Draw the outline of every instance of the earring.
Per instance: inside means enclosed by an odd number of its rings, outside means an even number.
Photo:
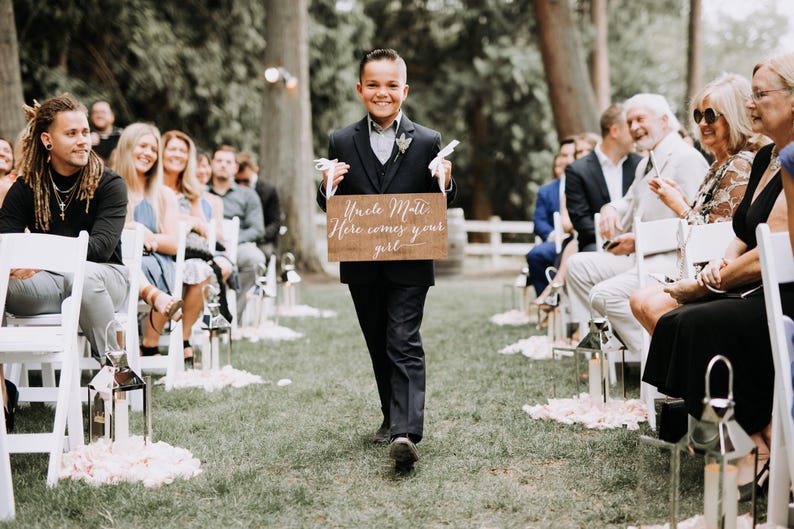
[[[47,143],[45,146],[45,149],[49,151],[52,150],[53,146],[51,143]]]

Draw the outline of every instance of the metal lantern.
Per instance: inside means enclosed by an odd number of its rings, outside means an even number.
[[[718,355],[710,360],[706,371],[704,407],[701,417],[677,443],[669,443],[657,439],[643,438],[653,444],[672,449],[671,466],[670,511],[671,529],[677,529],[679,496],[681,454],[703,457],[704,462],[704,516],[707,529],[736,529],[738,508],[737,460],[751,455],[754,462],[754,477],[757,471],[758,457],[756,444],[734,419],[733,382],[733,371],[731,363],[725,356]],[[710,382],[711,369],[719,362],[724,363],[728,370],[728,396],[723,398],[711,397]],[[754,529],[757,522],[757,511],[755,487],[753,485],[751,500]]]
[[[145,381],[129,367],[127,360],[127,351],[120,346],[114,349],[111,340],[108,340],[105,353],[106,363],[88,384],[89,424],[89,441],[102,437],[112,440],[117,443],[124,443],[129,437],[129,406],[127,395],[128,391],[143,390],[144,418],[146,431],[145,439],[148,443],[152,438],[152,431],[150,410],[151,402],[151,381]],[[115,326],[122,328],[114,319],[107,324],[106,332]],[[124,343],[123,336],[117,343]],[[118,331],[117,336],[124,331]]]
[[[289,310],[294,308],[297,303],[297,287],[296,285],[300,283],[302,279],[295,269],[295,258],[292,253],[287,252],[282,255],[281,262],[281,278],[283,285],[283,304],[285,308]]]
[[[208,312],[208,316],[203,320],[202,329],[209,332],[209,349],[208,354],[202,351],[201,365],[203,370],[217,370],[221,369],[220,360],[221,356],[225,357],[228,365],[231,365],[232,341],[232,324],[220,313],[220,290],[211,283],[203,286],[202,292],[204,300],[204,305]]]
[[[523,313],[529,313],[528,293],[529,281],[529,271],[528,267],[523,267],[512,283],[503,285],[503,305],[509,305],[508,309],[517,310]],[[504,303],[507,298],[510,303]]]
[[[620,350],[622,361],[622,375],[621,382],[623,399],[626,399],[625,380],[625,345],[611,329],[607,318],[592,318],[589,323],[589,332],[574,349],[577,384],[587,378],[589,393],[592,400],[606,403],[609,399],[610,375],[608,361],[608,356]],[[580,357],[584,355],[588,355],[589,359],[587,363],[587,376],[585,377],[580,366]]]
[[[255,283],[255,327],[260,328],[267,320],[269,312],[274,309],[275,299],[277,295],[276,270],[276,256],[272,254],[267,265],[263,262],[258,264],[256,268]]]

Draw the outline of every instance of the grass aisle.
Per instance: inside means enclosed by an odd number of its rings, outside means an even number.
[[[274,527],[279,528],[624,528],[630,524],[663,521],[667,511],[668,454],[639,443],[640,432],[624,430],[596,431],[531,419],[520,407],[540,403],[551,395],[550,376],[570,373],[559,363],[496,354],[503,347],[534,332],[534,327],[497,327],[487,319],[502,310],[502,279],[441,279],[428,296],[423,332],[428,361],[428,378],[425,440],[419,445],[421,459],[412,475],[395,474],[385,447],[372,445],[369,439],[381,420],[369,361],[346,288],[336,283],[303,284],[302,303],[338,312],[335,319],[283,319],[280,323],[306,334],[295,342],[236,344],[235,367],[259,374],[272,383],[206,394],[197,388],[166,393],[160,385],[155,388],[153,417],[155,438],[190,450],[202,461],[202,476],[153,489],[131,484],[95,487],[79,482],[63,482],[53,490],[45,488],[46,457],[35,455],[13,455],[12,465],[17,501],[17,521],[7,528],[105,527],[198,528]],[[684,515],[696,512],[699,469],[695,463],[684,468]],[[21,411],[17,423],[22,427],[47,413],[30,407]],[[559,389],[559,396],[571,396],[573,385]],[[290,378],[293,385],[276,387],[276,380]]]

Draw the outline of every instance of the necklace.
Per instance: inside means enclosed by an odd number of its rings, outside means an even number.
[[[773,173],[777,173],[781,167],[781,163],[779,159],[776,145],[774,145],[771,152],[771,157],[769,167]]]
[[[60,210],[60,217],[63,222],[65,219],[65,212],[68,206],[70,205],[77,193],[78,185],[81,181],[83,169],[81,169],[80,173],[73,184],[66,190],[62,190],[55,184],[50,167],[48,168],[48,172],[51,183],[56,195],[56,200]]]

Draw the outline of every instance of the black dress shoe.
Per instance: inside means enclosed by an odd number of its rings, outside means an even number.
[[[376,444],[388,444],[390,439],[390,430],[389,426],[384,422],[378,429],[373,436],[372,442]]]
[[[395,467],[399,470],[410,470],[419,458],[419,454],[416,445],[407,437],[401,436],[393,439],[390,445],[390,456],[395,462]]]

